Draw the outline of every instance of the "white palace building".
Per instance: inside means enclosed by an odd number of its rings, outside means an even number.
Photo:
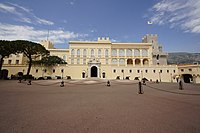
[[[69,41],[69,49],[56,49],[53,44],[49,41],[42,41],[40,42],[46,49],[50,51],[50,55],[55,55],[65,60],[68,63],[64,65],[59,65],[51,67],[33,66],[31,70],[31,73],[35,78],[47,76],[54,78],[58,76],[67,77],[71,77],[71,79],[83,79],[96,77],[102,79],[128,79],[130,80],[147,78],[150,81],[172,82],[176,82],[176,78],[181,76],[189,79],[196,83],[200,83],[200,70],[199,65],[182,66],[180,68],[176,65],[167,65],[167,58],[168,54],[162,51],[162,46],[158,44],[158,35],[148,35],[148,34],[143,37],[141,43],[134,43],[112,42],[107,38],[100,38],[96,41]],[[15,75],[19,72],[23,72],[25,75],[27,68],[27,59],[21,54],[16,55],[11,55],[4,60],[3,69],[7,69],[9,71],[8,76]],[[182,69],[191,69],[186,73],[182,73]]]

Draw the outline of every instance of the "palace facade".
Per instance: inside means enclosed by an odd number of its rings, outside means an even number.
[[[64,65],[59,65],[51,67],[37,66],[33,66],[31,70],[32,75],[37,78],[39,77],[50,76],[53,78],[60,76],[65,78],[67,77],[71,77],[71,79],[83,79],[96,77],[102,79],[128,79],[132,80],[137,79],[141,79],[145,78],[151,81],[176,82],[176,77],[181,75],[177,65],[167,65],[167,53],[163,52],[162,47],[158,42],[158,35],[147,35],[142,38],[141,43],[121,43],[111,42],[108,37],[106,38],[100,38],[96,41],[69,41],[69,49],[56,49],[53,44],[49,41],[42,41],[40,42],[46,49],[50,51],[50,55],[55,55],[65,60],[68,63]],[[16,55],[12,55],[4,60],[3,69],[7,69],[9,72],[9,76],[17,74],[19,72],[23,72],[25,75],[27,68],[27,59],[21,54]]]

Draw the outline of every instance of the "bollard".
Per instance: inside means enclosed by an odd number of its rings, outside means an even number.
[[[110,86],[110,81],[108,80],[107,82],[107,86],[110,87],[111,85]]]
[[[179,90],[183,90],[183,87],[181,79],[179,82]]]
[[[64,81],[61,81],[60,87],[64,87]]]
[[[146,82],[143,78],[143,85],[146,85]]]
[[[142,89],[142,84],[143,83],[139,82],[139,89],[138,94],[143,94]]]
[[[31,85],[31,80],[28,80],[28,81],[27,85]]]

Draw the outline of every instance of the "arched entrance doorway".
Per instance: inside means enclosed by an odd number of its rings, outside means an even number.
[[[194,80],[193,79],[193,78],[191,74],[183,74],[182,77],[183,75],[183,79],[185,83],[189,83]]]
[[[92,66],[91,69],[91,77],[97,77],[98,73],[97,75],[98,70],[97,72],[97,67],[96,66]]]
[[[87,77],[85,76],[85,72],[82,72],[82,78],[83,78]]]
[[[102,75],[103,78],[105,78],[105,72],[103,72]]]

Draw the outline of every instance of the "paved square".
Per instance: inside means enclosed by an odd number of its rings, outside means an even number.
[[[5,133],[84,133],[133,133],[131,132],[140,133],[200,133],[200,85],[184,84],[184,90],[178,90],[178,85],[175,83],[147,83],[147,86],[143,86],[144,94],[141,95],[137,94],[138,90],[138,84],[134,81],[122,81],[112,80],[110,88],[106,86],[106,81],[100,80],[85,80],[79,81],[77,80],[65,81],[65,87],[60,87],[60,81],[56,80],[44,81],[33,81],[31,86],[24,83],[16,83],[19,81],[0,81],[0,132]]]

